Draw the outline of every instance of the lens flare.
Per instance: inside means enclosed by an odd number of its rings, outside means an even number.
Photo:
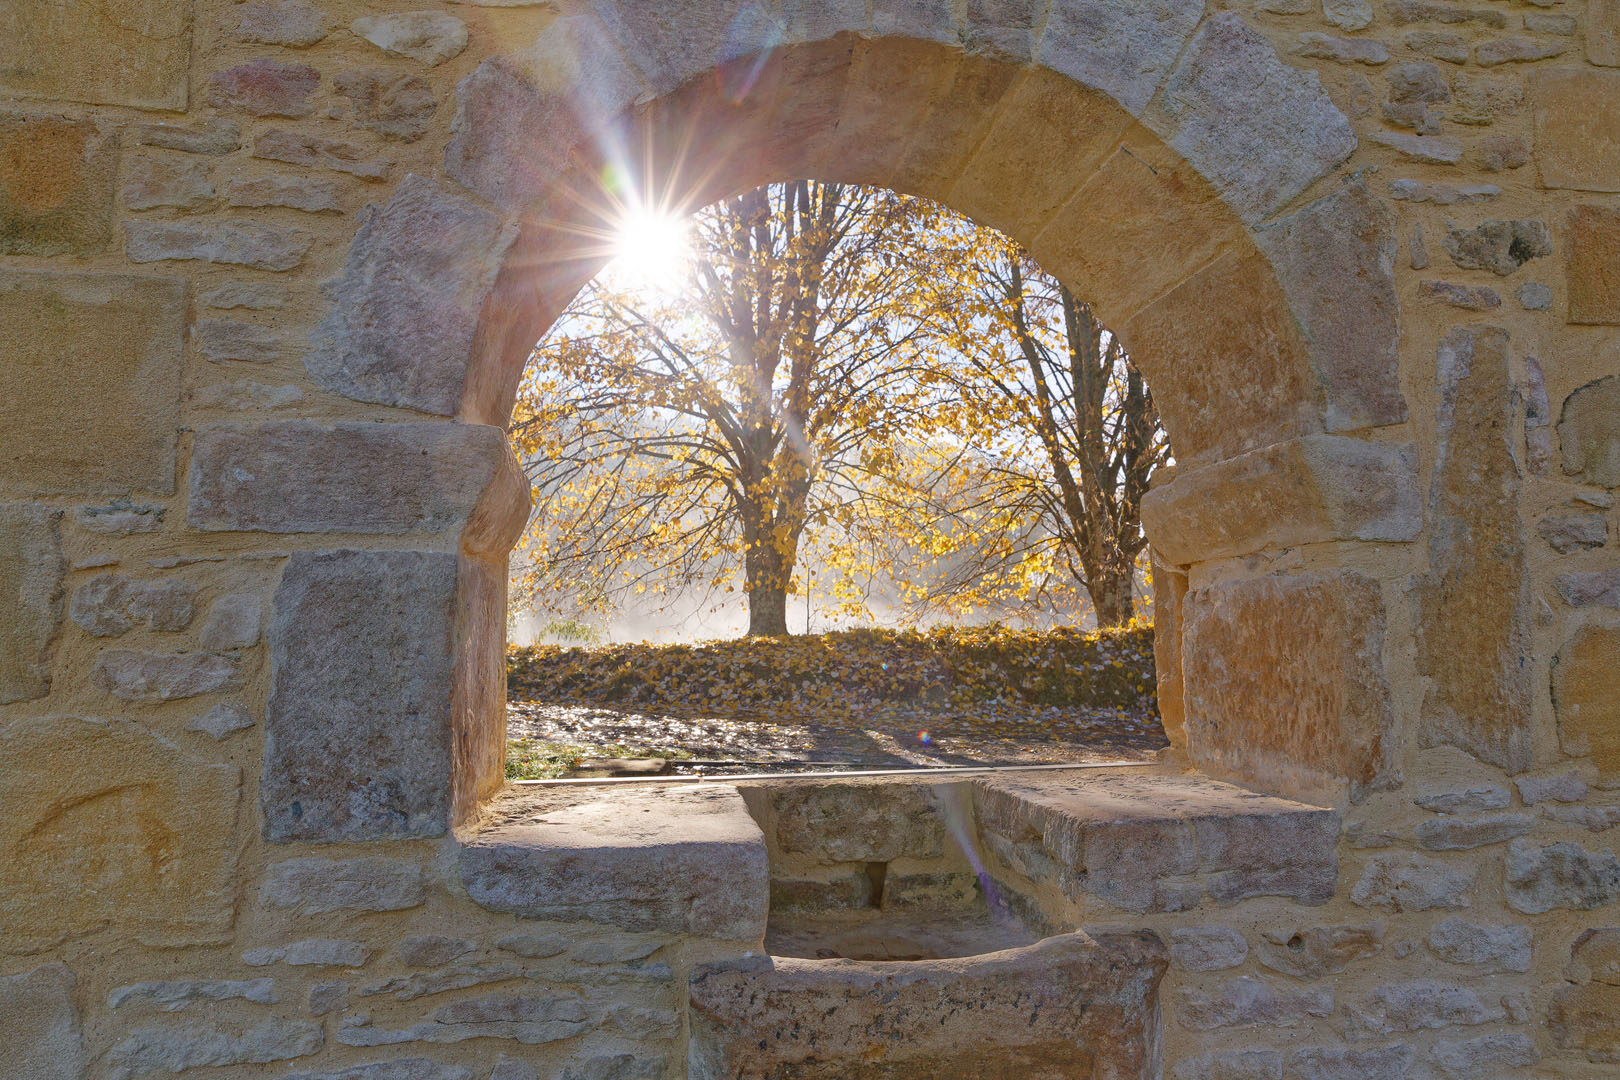
[[[686,218],[647,207],[629,207],[617,226],[612,245],[613,259],[608,271],[626,285],[670,292],[677,291],[683,281],[690,249],[689,226]]]

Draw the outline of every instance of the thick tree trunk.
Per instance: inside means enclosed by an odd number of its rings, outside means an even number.
[[[1104,570],[1088,575],[1085,584],[1092,601],[1099,628],[1123,627],[1133,616],[1132,590],[1132,575],[1114,570]]]
[[[787,595],[785,587],[770,584],[749,588],[749,620],[748,637],[789,637],[787,623]]]

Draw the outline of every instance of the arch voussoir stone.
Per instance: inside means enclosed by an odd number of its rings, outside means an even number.
[[[1084,85],[1104,92],[1134,115],[1141,115],[1170,70],[1202,17],[1206,0],[1143,0],[1128,4],[1103,4],[1082,0],[1054,0],[1037,53],[1039,62]]]

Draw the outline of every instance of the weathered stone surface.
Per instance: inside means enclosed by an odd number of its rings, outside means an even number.
[[[509,1039],[527,1045],[539,1045],[579,1035],[595,1027],[581,999],[573,992],[548,995],[502,995],[462,1000],[437,1008],[427,1020],[403,1029],[386,1029],[364,1025],[339,1028],[338,1042],[351,1046],[380,1046],[411,1042],[452,1043],[485,1038]]]
[[[1170,563],[1183,566],[1202,561],[1335,539],[1409,541],[1417,537],[1423,525],[1415,449],[1409,445],[1371,442],[1344,436],[1316,435],[1278,443],[1199,469],[1181,468],[1170,482],[1154,486],[1142,500],[1142,523],[1156,550]]]
[[[1261,1049],[1220,1051],[1184,1058],[1172,1065],[1171,1080],[1283,1080],[1283,1055],[1280,1051]]]
[[[765,841],[734,788],[720,787],[710,790],[650,791],[610,798],[553,796],[552,801],[515,802],[513,822],[482,831],[461,847],[461,877],[470,897],[486,909],[530,918],[601,922],[629,931],[661,931],[740,941],[759,941],[763,935],[769,888]]]
[[[408,938],[400,942],[395,951],[400,962],[410,967],[435,967],[450,963],[478,947],[475,941],[443,935],[426,935]]]
[[[1457,140],[1445,137],[1382,131],[1374,131],[1367,136],[1371,141],[1389,147],[1408,159],[1429,164],[1455,165],[1462,159],[1463,147]]]
[[[202,761],[138,725],[120,720],[96,721],[57,717],[17,719],[0,730],[0,760],[28,763],[29,767],[0,770],[0,924],[6,927],[0,951],[34,952],[72,937],[107,929],[150,946],[221,942],[229,933],[233,920],[236,843],[234,835],[240,779],[237,767]]]
[[[1424,809],[1443,814],[1454,814],[1459,812],[1503,809],[1510,805],[1511,794],[1508,788],[1500,785],[1487,784],[1467,788],[1428,792],[1414,797],[1414,804]]]
[[[494,215],[468,201],[445,194],[430,180],[409,176],[384,208],[365,210],[342,277],[331,286],[332,311],[312,336],[313,351],[305,358],[306,369],[317,384],[357,400],[410,407],[438,415],[453,416],[459,409],[479,314],[511,237]]]
[[[26,505],[0,505],[0,593],[10,604],[0,612],[0,705],[43,697],[50,691],[52,652],[62,614],[63,582],[66,566],[60,542],[60,511],[47,506]]]
[[[1478,126],[1488,126],[1500,118],[1517,114],[1522,107],[1524,99],[1523,83],[1513,78],[1496,79],[1457,72],[1452,77],[1453,102],[1447,117],[1457,123]],[[1463,50],[1465,60],[1466,56],[1466,45]]]
[[[1543,812],[1548,819],[1558,822],[1583,827],[1593,832],[1605,831],[1620,824],[1620,806],[1550,806]]]
[[[1500,187],[1492,184],[1456,185],[1425,182],[1407,178],[1391,181],[1390,194],[1392,199],[1414,202],[1430,202],[1440,205],[1488,201],[1501,195]]]
[[[1572,843],[1538,845],[1526,840],[1516,840],[1511,845],[1506,864],[1505,889],[1508,902],[1515,909],[1528,914],[1539,914],[1556,909],[1589,910],[1615,903],[1620,897],[1620,861],[1610,849],[1594,852]]]
[[[1389,853],[1376,855],[1369,859],[1350,895],[1352,901],[1361,906],[1378,907],[1395,912],[1421,911],[1435,909],[1461,909],[1469,906],[1477,869],[1462,865],[1452,865],[1418,854]]]
[[[253,157],[304,166],[328,168],[372,181],[386,180],[392,162],[375,157],[369,148],[312,134],[272,128],[255,136]]]
[[[566,951],[570,941],[562,935],[540,934],[519,934],[506,935],[496,941],[496,948],[527,958],[538,959],[554,956]]]
[[[1620,253],[1620,211],[1605,206],[1577,205],[1570,209],[1565,235],[1567,249],[1568,321],[1579,324],[1620,324]]]
[[[1475,47],[1475,60],[1481,67],[1490,67],[1508,63],[1526,63],[1558,56],[1567,50],[1567,43],[1542,40],[1525,37],[1494,38],[1481,43]]]
[[[1404,422],[1408,411],[1398,383],[1397,352],[1399,308],[1393,274],[1397,250],[1394,212],[1358,179],[1256,234],[1256,241],[1272,264],[1310,344],[1311,361],[1326,394],[1325,426],[1331,432]]]
[[[145,157],[135,157],[126,166],[126,181],[120,195],[125,205],[136,210],[170,207],[193,211],[208,209],[215,205],[217,199],[208,164],[200,161]]]
[[[321,82],[321,73],[309,65],[285,63],[261,56],[227,70],[213,73],[208,80],[208,102],[215,108],[244,112],[255,116],[302,117],[310,115],[315,110],[311,98]]]
[[[19,4],[0,7],[0,85],[16,92],[37,97],[168,110],[185,110],[191,54],[191,7],[166,0],[123,0],[115,5],[98,0],[66,0],[50,5],[48,16],[34,5]],[[110,42],[118,43],[118,62],[109,63],[108,53]]]
[[[358,968],[365,964],[372,951],[363,944],[355,941],[324,939],[304,939],[283,947],[270,947],[251,949],[243,953],[243,963],[256,967],[282,963],[292,966],[337,967]]]
[[[1580,513],[1559,515],[1543,519],[1537,526],[1537,533],[1553,550],[1563,554],[1604,546],[1607,540],[1607,519],[1602,513]],[[1620,439],[1615,445],[1620,448]]]
[[[1592,981],[1620,987],[1620,928],[1601,928],[1583,931],[1572,944],[1570,962],[1565,971],[1566,978],[1583,985]]]
[[[137,276],[7,270],[0,276],[0,428],[0,471],[42,493],[118,493],[135,491],[172,492],[185,308],[183,281]],[[82,392],[87,385],[97,388],[93,396]]]
[[[154,123],[137,126],[133,132],[133,140],[140,145],[215,156],[232,153],[240,147],[240,128],[234,121],[218,118],[212,118],[193,125]]]
[[[242,675],[236,662],[228,658],[206,653],[157,654],[125,649],[109,649],[98,654],[92,680],[98,688],[121,700],[150,703],[174,700],[239,688],[242,683]]]
[[[510,981],[534,973],[514,964],[505,962],[480,963],[474,962],[428,972],[396,977],[362,987],[359,991],[361,996],[388,994],[398,1001],[410,1001],[451,991],[476,986]]]
[[[1520,475],[1516,449],[1516,392],[1509,365],[1507,332],[1493,327],[1470,327],[1454,330],[1440,345],[1437,370],[1439,450],[1429,497],[1430,571],[1415,585],[1419,670],[1433,679],[1423,707],[1420,735],[1424,746],[1451,745],[1514,773],[1530,765],[1531,734],[1528,674],[1530,592],[1524,522],[1519,510]]]
[[[1566,604],[1576,608],[1595,606],[1607,608],[1620,608],[1620,567],[1604,570],[1576,572],[1560,575],[1555,581],[1555,587]]]
[[[939,858],[945,850],[945,833],[940,806],[931,789],[916,785],[818,784],[773,786],[768,793],[776,821],[777,842],[785,852],[817,855],[826,861],[847,862],[890,861],[897,858]]]
[[[1321,59],[1327,59],[1342,63],[1361,63],[1375,66],[1387,63],[1390,57],[1387,45],[1379,41],[1363,38],[1346,38],[1313,31],[1299,34],[1298,41],[1292,52],[1296,55]]]
[[[1536,1064],[1541,1058],[1530,1036],[1520,1032],[1503,1032],[1460,1041],[1442,1040],[1434,1043],[1430,1057],[1437,1073],[1446,1080],[1464,1080],[1491,1075],[1505,1068],[1518,1068]]]
[[[1620,110],[1613,106],[1620,97],[1620,73],[1566,67],[1539,69],[1531,78],[1530,91],[1534,106],[1536,156],[1542,182],[1546,187],[1596,191],[1620,191]]]
[[[1195,1030],[1211,1030],[1219,1028],[1295,1022],[1310,1016],[1328,1016],[1333,1010],[1333,990],[1328,987],[1292,988],[1260,978],[1241,976],[1224,983],[1209,991],[1185,986],[1180,992],[1177,1014],[1183,1024]]]
[[[35,968],[24,974],[0,978],[0,1028],[7,1034],[0,1041],[0,1074],[16,1080],[84,1080],[88,1060],[79,1014],[73,1000],[74,976],[64,964],[56,963]]]
[[[1583,482],[1612,489],[1620,486],[1620,375],[1611,375],[1586,384],[1573,392],[1565,399],[1558,424],[1558,430],[1564,473]]]
[[[1448,282],[1425,280],[1420,283],[1420,289],[1423,295],[1438,300],[1451,306],[1469,310],[1482,311],[1499,309],[1502,303],[1500,294],[1486,286],[1469,286]]]
[[[452,750],[451,709],[452,626],[455,616],[457,555],[422,552],[323,551],[294,553],[275,593],[269,636],[273,677],[266,719],[265,765],[260,790],[266,837],[273,841],[351,841],[441,834],[448,827]]]
[[[197,350],[208,360],[221,363],[226,362],[270,363],[280,358],[282,347],[281,339],[272,328],[234,320],[200,319],[193,324],[192,339]]]
[[[220,651],[253,647],[259,641],[263,607],[262,600],[255,594],[236,593],[224,595],[215,600],[199,633],[199,643],[206,649]]]
[[[251,426],[221,425],[204,428],[197,436],[192,459],[188,521],[194,527],[210,531],[321,532],[396,534],[417,531],[454,536],[461,531],[483,492],[504,467],[508,453],[504,433],[492,427],[451,423],[383,424],[346,421],[327,428],[308,420],[285,420]]]
[[[1288,1076],[1293,1080],[1406,1080],[1411,1075],[1414,1053],[1411,1047],[1403,1044],[1384,1047],[1356,1048],[1337,1046],[1315,1047],[1292,1051],[1288,1057]]]
[[[1587,796],[1588,785],[1577,773],[1568,772],[1546,777],[1519,777],[1515,782],[1524,803],[1529,806],[1547,802],[1564,803],[1579,802]]]
[[[206,734],[217,740],[222,740],[238,732],[254,726],[255,721],[241,705],[223,703],[214,706],[205,713],[188,723],[187,730]]]
[[[343,982],[324,982],[311,985],[308,997],[308,1008],[310,1017],[319,1017],[342,1011],[348,1004],[348,984]]]
[[[410,142],[419,139],[428,131],[437,101],[430,84],[420,77],[373,70],[343,72],[334,79],[335,93],[352,101],[353,123],[358,127],[378,133],[387,139]]]
[[[1157,988],[1166,966],[1163,944],[1146,932],[1134,935],[1061,934],[1029,947],[967,958],[896,963],[777,959],[698,967],[691,979],[692,1031],[687,1073],[694,1080],[739,1076],[803,1077],[860,1075],[986,1077],[1001,1075],[1072,1075],[1082,1061],[1093,1075],[1145,1076],[1156,1058]],[[950,1022],[969,1008],[977,1021],[972,1026]],[[1091,1003],[1083,1011],[1066,1006],[1077,999]]]
[[[304,400],[305,396],[301,388],[294,385],[272,386],[250,381],[241,381],[199,388],[191,394],[191,403],[199,409],[217,409],[240,411],[286,408]]]
[[[1186,599],[1183,656],[1189,753],[1194,761],[1305,793],[1343,787],[1355,799],[1396,782],[1399,776],[1390,733],[1394,718],[1383,658],[1384,612],[1378,583],[1356,572],[1327,571],[1228,583],[1190,592]]]
[[[1381,985],[1366,997],[1360,1005],[1347,1005],[1345,1009],[1348,1027],[1353,1036],[1370,1037],[1464,1025],[1471,1026],[1503,1020],[1506,1014],[1502,1007],[1488,1003],[1473,988],[1430,980],[1416,980]]]
[[[284,271],[298,266],[313,244],[314,237],[305,230],[245,222],[227,224],[211,222],[162,222],[143,220],[127,222],[125,251],[131,261],[139,263],[169,260],[198,260],[216,264],[240,265],[263,270]]]
[[[250,0],[236,9],[237,21],[232,35],[237,41],[291,47],[307,47],[324,39],[329,34],[325,17],[318,8],[302,0]]]
[[[299,858],[281,861],[270,866],[259,889],[259,902],[263,907],[295,911],[303,915],[320,915],[340,911],[392,911],[413,908],[425,902],[425,890],[421,868],[417,863],[379,857],[350,859]]]
[[[1331,103],[1317,74],[1284,65],[1269,42],[1234,12],[1222,12],[1202,23],[1165,87],[1164,108],[1177,126],[1168,141],[1221,188],[1228,202],[1247,220],[1261,220],[1271,215],[1348,157],[1356,148],[1356,137],[1347,118]]]
[[[405,1058],[388,1061],[364,1064],[336,1070],[289,1075],[285,1080],[472,1080],[473,1072],[465,1066],[443,1064],[422,1058]]]
[[[413,11],[363,17],[353,21],[350,30],[387,54],[415,59],[431,67],[457,56],[467,47],[469,37],[466,22],[452,15],[435,11]]]
[[[1149,776],[1099,771],[1088,774],[1084,785],[1061,779],[984,778],[974,782],[975,804],[983,835],[1009,864],[1032,878],[1052,880],[1076,901],[1090,895],[1131,911],[1183,910],[1207,895],[1223,905],[1251,896],[1287,896],[1306,904],[1325,903],[1336,887],[1338,819],[1334,812],[1282,799],[1259,796],[1240,787],[1195,776]],[[1199,877],[1191,884],[1177,880],[1189,874]]]
[[[1470,269],[1487,269],[1500,276],[1510,275],[1531,259],[1552,253],[1550,233],[1542,220],[1488,220],[1468,230],[1448,223],[1444,245],[1453,262],[1460,267]]]
[[[1475,966],[1487,971],[1529,971],[1532,954],[1532,932],[1528,926],[1518,925],[1494,926],[1472,923],[1457,917],[1450,917],[1437,924],[1430,930],[1427,940],[1428,947],[1437,956],[1452,963]]]
[[[1554,996],[1548,1012],[1548,1026],[1557,1045],[1565,1049],[1583,1052],[1588,1060],[1598,1062],[1620,1062],[1620,986],[1595,983],[1562,987]]]
[[[1189,971],[1213,971],[1234,967],[1242,963],[1248,954],[1248,945],[1242,934],[1231,928],[1218,926],[1181,927],[1171,932],[1170,959],[1179,968]]]
[[[1530,157],[1529,145],[1523,138],[1516,136],[1496,136],[1479,140],[1471,145],[1465,155],[1468,162],[1488,172],[1498,172],[1509,169],[1518,169],[1529,163]],[[1522,246],[1535,243],[1534,234],[1542,231],[1545,226],[1535,222],[1531,239],[1527,240],[1520,238],[1518,242]],[[1512,265],[1512,258],[1500,260],[1499,265]],[[1549,251],[1538,251],[1533,254],[1547,254]]]
[[[1507,813],[1474,818],[1443,817],[1421,822],[1415,832],[1420,845],[1429,850],[1465,850],[1506,841],[1526,834],[1534,828],[1537,819],[1534,814]]]
[[[1343,972],[1351,963],[1377,955],[1382,950],[1385,929],[1381,923],[1316,926],[1293,932],[1278,930],[1264,932],[1258,959],[1263,966],[1286,974],[1312,979]]]
[[[312,212],[342,210],[338,185],[332,181],[298,175],[273,175],[246,179],[233,179],[228,188],[227,201],[231,206],[256,208],[269,206],[284,207]]]
[[[1604,622],[1583,625],[1562,645],[1552,664],[1552,690],[1561,746],[1566,753],[1576,756],[1590,756],[1604,779],[1620,778],[1620,697],[1615,688],[1616,672],[1620,672],[1620,625]]]
[[[104,506],[90,506],[77,508],[73,516],[74,523],[80,528],[91,533],[112,536],[125,536],[156,531],[165,515],[165,508],[149,505],[136,505],[125,499],[120,499]]]
[[[273,979],[264,978],[251,980],[180,980],[144,981],[116,988],[108,996],[107,1007],[117,1009],[131,1002],[150,1003],[167,1012],[181,1011],[192,1003],[243,1000],[261,1004],[275,1004],[279,1000]]]
[[[231,282],[205,292],[198,296],[199,305],[221,309],[243,308],[253,310],[277,310],[285,307],[288,299],[288,290],[286,286],[275,282]]]
[[[1465,64],[1471,55],[1467,41],[1460,35],[1443,31],[1419,30],[1406,33],[1402,39],[1408,48],[1420,55],[1431,57],[1455,64]]]
[[[1204,10],[1196,0],[1152,0],[1146,3],[1127,5],[1054,5],[1041,38],[1039,62],[1085,85],[1103,91],[1135,115],[1143,110],[1185,45]]]
[[[112,1080],[137,1080],[142,1077],[179,1073],[194,1068],[283,1061],[316,1053],[325,1042],[321,1027],[317,1022],[267,1018],[248,1028],[196,1021],[161,1026],[147,1025],[128,1030],[106,1054]]]
[[[166,579],[137,580],[118,574],[102,574],[75,588],[69,608],[70,617],[85,631],[95,636],[118,636],[139,624],[158,631],[179,631],[187,628],[195,616],[198,588],[183,582]]]

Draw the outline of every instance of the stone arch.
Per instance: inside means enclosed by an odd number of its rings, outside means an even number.
[[[396,427],[440,430],[432,450],[370,432],[375,473],[431,455],[475,491],[443,509],[455,556],[428,577],[452,627],[453,657],[444,687],[451,797],[389,812],[417,824],[465,819],[500,779],[498,708],[505,558],[527,513],[526,487],[500,439],[529,347],[605,260],[585,238],[613,196],[607,177],[626,175],[690,208],[770,180],[804,175],[877,184],[936,198],[1021,240],[1055,274],[1092,298],[1145,367],[1178,450],[1178,474],[1154,491],[1143,513],[1173,598],[1190,587],[1207,600],[1198,616],[1166,601],[1160,645],[1168,728],[1195,765],[1274,790],[1329,799],[1357,796],[1392,780],[1391,705],[1381,657],[1382,601],[1374,578],[1334,568],[1257,581],[1223,580],[1215,568],[1268,547],[1416,539],[1420,525],[1414,451],[1382,432],[1408,418],[1398,379],[1393,215],[1355,175],[1338,175],[1357,138],[1314,74],[1284,63],[1267,40],[1231,11],[1203,18],[1203,3],[1093,4],[1079,0],[971,5],[781,3],[721,0],[667,18],[651,0],[619,0],[560,17],[524,52],[489,57],[461,83],[441,178],[413,175],[364,216],[305,365],[316,384],[359,401],[402,407],[456,422]],[[367,824],[304,826],[271,813],[281,839],[393,835]],[[296,653],[299,628],[288,615],[276,656]],[[265,787],[278,766],[273,690]],[[406,783],[443,785],[442,771]]]

